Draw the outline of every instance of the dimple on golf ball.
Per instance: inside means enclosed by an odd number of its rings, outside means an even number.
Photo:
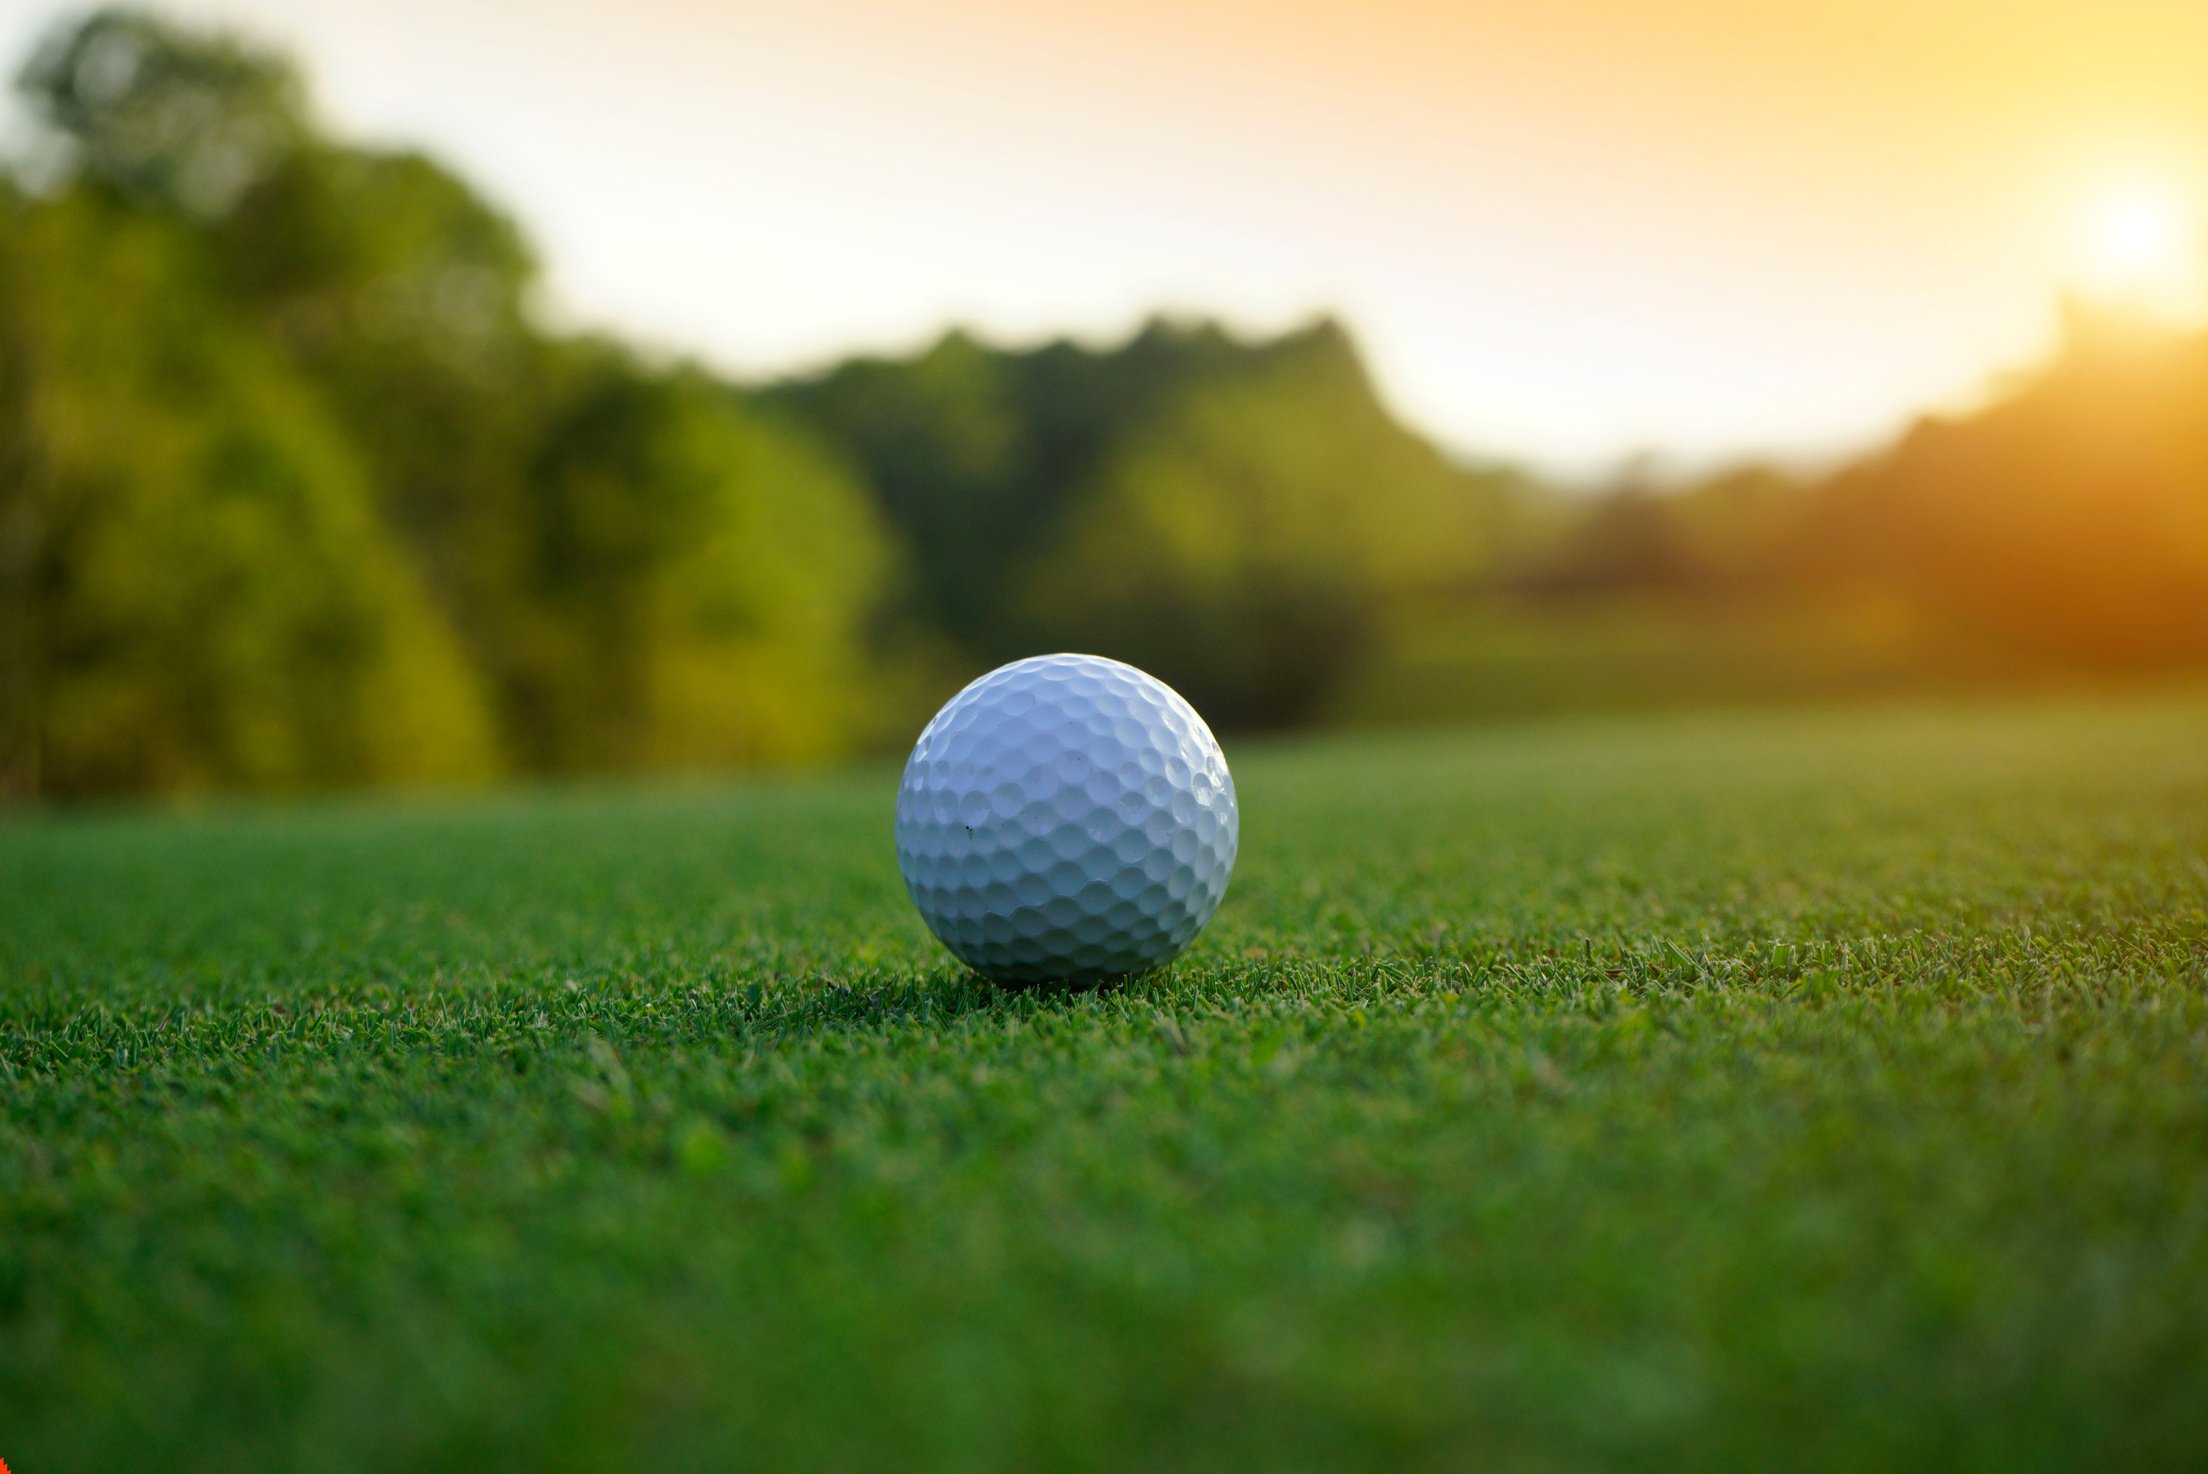
[[[1089,982],[1141,972],[1169,961],[1183,951],[1212,916],[1227,886],[1238,848],[1238,803],[1224,754],[1199,714],[1168,686],[1130,665],[1090,655],[1056,654],[1010,663],[973,681],[946,704],[923,731],[905,768],[896,806],[895,841],[904,882],[927,925],[952,953],[980,973],[1007,983]]]

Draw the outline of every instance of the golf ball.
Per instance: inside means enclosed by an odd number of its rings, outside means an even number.
[[[1238,847],[1238,804],[1224,754],[1199,714],[1168,686],[1130,665],[1090,655],[1056,654],[1010,663],[973,681],[946,704],[923,731],[905,768],[897,802],[894,838],[905,883],[928,927],[960,960],[989,977],[1009,983],[1087,982],[1135,973],[1166,963],[1184,950],[1213,914],[1228,884]]]

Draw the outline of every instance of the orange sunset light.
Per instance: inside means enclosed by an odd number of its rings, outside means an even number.
[[[2208,162],[2208,6],[2141,0],[1609,0],[1341,6],[1231,0],[828,0],[806,5],[687,0],[211,0],[174,7],[183,16],[233,18],[301,53],[343,127],[432,146],[513,207],[543,248],[559,312],[646,335],[746,374],[812,364],[857,347],[903,348],[956,320],[1007,338],[1118,333],[1155,308],[1216,312],[1255,328],[1335,309],[1356,329],[1397,408],[1453,446],[1593,468],[1644,446],[1688,456],[1850,447],[1927,406],[1970,400],[1991,375],[2045,350],[2064,289],[2138,297],[2177,317],[2198,311]],[[38,1],[5,20],[10,47],[60,8]]]

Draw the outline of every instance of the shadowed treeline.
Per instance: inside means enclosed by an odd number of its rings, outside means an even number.
[[[1435,717],[1635,700],[1872,689],[1904,682],[2179,668],[2208,658],[2208,341],[2077,314],[2062,358],[1979,415],[1917,427],[1892,448],[1816,481],[1745,470],[1697,487],[1566,497],[1513,470],[1455,464],[1397,422],[1376,397],[1348,335],[1331,320],[1258,344],[1200,323],[1155,322],[1121,347],[998,350],[956,332],[910,360],[857,359],[807,381],[753,388],[544,326],[530,308],[535,263],[514,224],[430,158],[347,145],[319,129],[293,69],[247,43],[108,11],[54,35],[21,74],[37,137],[0,186],[0,796],[355,784],[796,760],[896,745],[957,682],[998,660],[1044,648],[1093,648],[1156,669],[1226,728]]]

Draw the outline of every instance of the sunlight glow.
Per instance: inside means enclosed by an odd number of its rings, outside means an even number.
[[[1219,315],[1246,332],[1274,332],[1326,308],[1348,320],[1394,407],[1454,449],[1597,477],[1642,448],[1700,461],[1769,452],[1818,457],[1889,434],[1921,412],[1974,404],[1994,372],[2036,361],[2054,347],[2065,291],[2133,304],[2158,321],[2208,324],[2208,2],[2186,0],[1375,0],[1363,7],[1276,0],[233,0],[156,0],[162,14],[241,27],[305,61],[326,121],[348,139],[431,151],[518,218],[548,268],[542,299],[562,327],[612,330],[752,379],[818,367],[851,352],[906,352],[956,321],[999,341],[1116,340],[1156,309]],[[0,0],[0,67],[15,68],[39,30],[92,0]]]
[[[2081,271],[2083,284],[2099,294],[2123,297],[2135,305],[2177,311],[2196,283],[2208,250],[2201,227],[2172,190],[2147,183],[2133,183],[2106,191],[2093,202],[2086,216]]]

